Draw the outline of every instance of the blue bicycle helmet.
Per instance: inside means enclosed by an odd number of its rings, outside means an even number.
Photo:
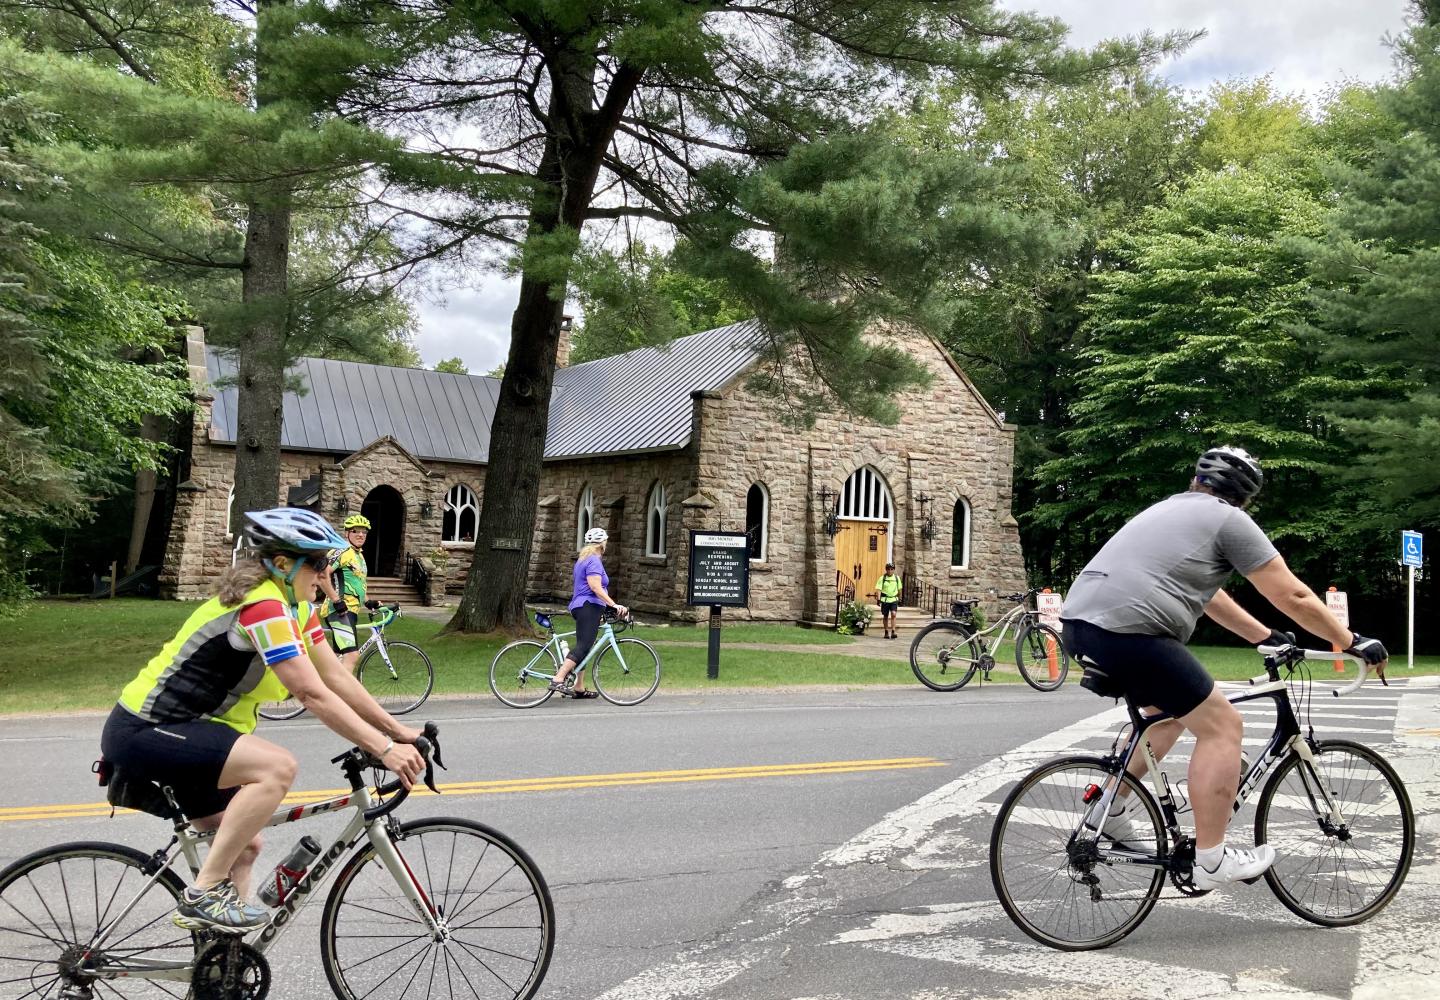
[[[311,511],[299,508],[282,507],[264,511],[246,512],[245,516],[249,522],[244,529],[244,535],[251,548],[256,549],[263,566],[281,583],[291,606],[298,606],[299,601],[294,592],[294,580],[304,562],[299,556],[318,554],[328,555],[331,551],[347,547],[349,543],[321,516]],[[293,557],[289,571],[282,571],[270,557],[281,554]]]

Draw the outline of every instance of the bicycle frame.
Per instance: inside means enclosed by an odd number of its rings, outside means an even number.
[[[293,918],[328,880],[341,857],[358,843],[362,835],[367,836],[378,857],[432,934],[443,934],[433,906],[416,883],[408,865],[391,836],[391,826],[386,815],[366,816],[375,805],[375,799],[360,775],[360,767],[348,761],[345,766],[353,791],[308,805],[281,808],[272,815],[266,827],[280,826],[346,807],[355,811],[338,838],[313,861],[304,876],[289,890],[266,924],[250,932],[249,943],[263,954],[277,941]],[[157,881],[182,856],[194,876],[200,869],[198,846],[215,836],[215,831],[196,831],[186,822],[177,822],[170,845],[154,854],[148,880],[105,928],[99,930],[87,946],[101,950],[110,932],[119,925]],[[195,964],[134,959],[124,965],[103,965],[90,972],[98,979],[138,978],[190,983]]]
[[[577,675],[581,672],[607,648],[613,649],[622,669],[628,671],[611,623],[601,622],[596,640],[585,657],[572,671],[572,675]],[[575,635],[576,631],[558,632],[552,629],[550,637],[544,644],[542,649],[522,669],[522,675],[551,682],[555,675],[536,668],[536,664],[540,662],[547,652],[552,651],[558,659],[562,660],[566,657],[561,651],[560,640]]]
[[[1185,838],[1179,823],[1179,813],[1168,774],[1161,768],[1145,734],[1151,727],[1176,718],[1167,712],[1144,717],[1135,705],[1127,699],[1132,731],[1123,751],[1108,758],[1118,764],[1112,781],[1108,781],[1097,801],[1092,802],[1075,834],[1075,838],[1088,838],[1091,830],[1098,841],[1121,783],[1120,776],[1139,752],[1147,765],[1147,773],[1172,843],[1172,850],[1166,855],[1147,855],[1120,848],[1111,848],[1106,855],[1112,862],[1165,867],[1170,866],[1177,845]],[[1345,821],[1322,781],[1311,781],[1315,758],[1302,730],[1289,697],[1287,681],[1274,680],[1248,691],[1227,693],[1227,699],[1234,705],[1267,698],[1275,701],[1276,723],[1264,750],[1242,774],[1232,806],[1232,816],[1240,810],[1251,794],[1292,749],[1308,766],[1299,772],[1312,805],[1320,811],[1317,799],[1322,800],[1330,823],[1340,827]]]
[[[1020,623],[1032,614],[1024,604],[1017,604],[984,630],[974,630],[971,636],[981,642],[983,653],[989,653],[998,648],[1003,644],[1012,625],[1015,626],[1017,638],[1022,628]],[[992,638],[992,634],[998,629],[1000,633]]]

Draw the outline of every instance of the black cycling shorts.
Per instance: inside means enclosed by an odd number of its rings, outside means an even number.
[[[326,617],[325,623],[330,629],[330,642],[338,656],[358,650],[357,632],[358,624],[358,615],[351,610],[343,614],[332,614]]]
[[[103,757],[133,778],[154,780],[170,787],[181,810],[190,820],[207,817],[223,811],[238,788],[220,789],[219,784],[222,770],[234,745],[242,734],[224,723],[202,720],[154,725],[143,720],[118,703],[108,718],[102,733],[101,748]]]
[[[881,600],[879,605],[882,615],[890,615],[896,613],[899,605],[898,601],[892,602],[888,602]]]
[[[1208,697],[1216,684],[1203,666],[1183,644],[1173,637],[1111,632],[1084,621],[1066,619],[1062,621],[1062,640],[1069,655],[1083,664],[1092,663],[1121,685],[1140,707],[1155,706],[1177,717],[1190,713]]]

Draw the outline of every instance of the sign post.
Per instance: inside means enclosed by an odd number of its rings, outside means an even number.
[[[1037,610],[1041,622],[1054,628],[1057,632],[1061,630],[1060,614],[1063,606],[1063,596],[1055,593],[1047,586],[1036,596]],[[1059,679],[1059,650],[1054,647],[1054,641],[1047,637],[1046,648],[1050,680],[1054,681]]]
[[[707,679],[718,679],[722,607],[748,607],[748,538],[744,532],[727,532],[691,530],[690,535],[687,604],[694,606],[707,604],[710,608],[707,669]]]
[[[1348,593],[1339,591],[1333,584],[1327,590],[1325,599],[1327,607],[1345,629],[1349,629],[1350,623],[1348,612]],[[1344,672],[1344,661],[1337,658],[1333,663],[1335,672]],[[1340,652],[1343,647],[1333,644],[1333,651]]]
[[[1423,536],[1419,531],[1403,530],[1401,541],[1401,563],[1408,568],[1407,646],[1408,656],[1408,669],[1414,669],[1414,619],[1416,570],[1423,565]]]

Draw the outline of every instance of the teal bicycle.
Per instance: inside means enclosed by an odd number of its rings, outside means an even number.
[[[640,704],[654,693],[660,681],[660,657],[648,643],[633,637],[617,638],[617,634],[634,623],[631,618],[619,619],[608,609],[602,619],[595,643],[571,676],[576,676],[589,667],[591,679],[601,697],[615,705],[630,706]],[[537,613],[534,621],[550,634],[545,642],[529,639],[512,642],[498,652],[491,665],[489,679],[491,689],[500,701],[513,708],[530,708],[543,703],[556,693],[549,687],[569,651],[568,641],[576,632],[557,632],[549,614]]]

